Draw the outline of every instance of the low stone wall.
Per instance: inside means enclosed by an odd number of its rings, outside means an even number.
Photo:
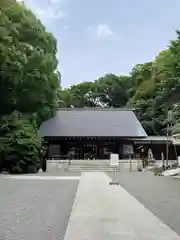
[[[138,171],[142,171],[143,167],[142,164],[142,160],[120,160],[119,163],[119,171],[135,171],[133,172]]]
[[[63,161],[57,160],[47,160],[47,171],[50,171],[48,172],[59,170],[57,171],[62,170],[63,170],[67,164],[62,162]]]
[[[49,170],[56,169],[60,169],[64,170],[68,168],[70,165],[79,167],[77,166],[91,167],[95,169],[101,166],[109,166],[110,168],[110,160],[70,160],[48,160],[47,163],[47,169]],[[119,171],[138,171],[142,170],[142,160],[119,160]]]

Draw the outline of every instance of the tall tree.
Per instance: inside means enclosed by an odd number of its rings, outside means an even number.
[[[57,71],[56,46],[56,41],[52,35],[52,34],[46,32],[44,27],[31,11],[27,10],[23,4],[19,4],[14,1],[9,5],[9,0],[6,5],[3,1],[3,9],[1,6],[0,15],[0,66],[1,70],[0,75],[0,79],[2,92],[1,99],[2,105],[0,115],[9,114],[15,110],[25,113],[37,113],[39,123],[51,115],[56,104],[57,100],[57,90],[59,86],[59,75]],[[44,112],[39,110],[45,108]]]
[[[41,140],[37,135],[37,127],[45,120],[51,117],[57,108],[58,100],[58,94],[60,83],[60,75],[57,69],[57,63],[56,54],[57,50],[56,45],[56,41],[51,33],[46,32],[45,28],[30,10],[27,9],[23,3],[18,3],[14,0],[1,0],[0,3],[0,91],[1,89],[0,98],[0,147],[0,157],[3,162],[4,166],[9,166],[9,171],[22,172],[27,171],[28,167],[37,167],[39,159],[39,151],[41,147]],[[10,162],[10,164],[5,163]]]

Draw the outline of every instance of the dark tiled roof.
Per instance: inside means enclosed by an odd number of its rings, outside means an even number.
[[[96,136],[107,137],[146,137],[147,135],[137,118],[132,110],[122,109],[113,109],[111,108],[107,109],[85,108],[80,109],[76,108],[71,108],[69,109],[62,109],[58,110],[55,117],[44,122],[41,126],[39,131],[41,136],[52,137],[52,136],[57,137],[57,136],[66,137],[80,137],[84,136],[85,137],[90,136],[98,137]]]

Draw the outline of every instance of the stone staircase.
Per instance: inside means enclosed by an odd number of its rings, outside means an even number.
[[[55,171],[57,172],[61,171],[76,172],[92,172],[90,171],[97,172],[112,172],[113,170],[117,170],[117,168],[109,165],[109,161],[107,160],[70,160],[72,161],[66,160],[56,160],[54,161],[48,161],[48,169],[50,172]]]
[[[76,165],[72,164],[74,165],[70,165],[67,170],[67,171],[72,172],[111,172],[116,169],[116,170],[118,169],[112,166],[106,165],[101,164],[103,165],[90,166],[80,165]]]
[[[67,170],[70,172],[92,172],[90,171],[97,172],[112,172],[114,168],[114,167],[109,165],[109,161],[107,160],[73,160],[75,161],[71,161],[71,163],[69,165]]]

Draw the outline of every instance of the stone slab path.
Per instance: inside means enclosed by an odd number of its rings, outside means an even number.
[[[154,214],[178,234],[180,235],[180,180],[173,177],[168,177],[156,176],[151,172],[130,172],[125,173],[119,172],[115,178],[120,182],[121,186],[138,200],[142,204],[150,211]],[[108,173],[109,176],[112,177],[112,174]]]
[[[180,236],[179,236],[139,202],[122,187],[121,186],[109,185],[110,179],[105,173],[95,172],[97,173],[88,172],[82,174],[76,195],[64,240],[121,240],[180,240]]]

